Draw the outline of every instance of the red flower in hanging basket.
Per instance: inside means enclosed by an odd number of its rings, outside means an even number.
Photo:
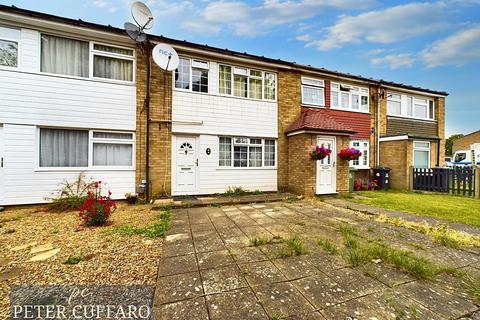
[[[317,146],[313,148],[313,149],[309,154],[311,160],[321,160],[330,155],[332,151],[330,149],[326,148],[323,146]]]
[[[363,153],[359,150],[354,148],[344,148],[346,149],[342,149],[338,154],[338,155],[341,159],[349,161],[352,160],[357,160],[362,154]]]

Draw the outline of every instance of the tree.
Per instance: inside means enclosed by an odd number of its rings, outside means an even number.
[[[455,141],[460,138],[464,137],[464,135],[462,134],[456,134],[452,135],[446,139],[445,147],[446,149],[446,156],[452,156],[452,150],[454,141]]]

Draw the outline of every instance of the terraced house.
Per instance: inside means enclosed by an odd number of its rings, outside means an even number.
[[[0,156],[3,160],[0,170],[0,205],[43,202],[62,180],[75,178],[80,172],[107,183],[115,198],[122,198],[126,192],[148,192],[152,197],[222,193],[231,185],[251,190],[269,191],[286,190],[305,195],[328,194],[348,191],[348,167],[356,166],[358,177],[369,178],[371,167],[390,166],[392,187],[408,189],[410,167],[442,166],[444,145],[444,110],[446,93],[361,77],[264,57],[150,35],[148,47],[137,45],[120,29],[0,5]],[[164,72],[151,61],[147,64],[148,54],[156,43],[168,43],[179,52],[180,64],[175,72]],[[347,146],[362,150],[361,159],[350,162],[338,159],[336,153]],[[308,153],[315,145],[324,145],[332,150],[332,155],[320,161],[310,161]]]

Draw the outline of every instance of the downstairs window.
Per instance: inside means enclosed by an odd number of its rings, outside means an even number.
[[[245,137],[219,137],[219,166],[222,167],[247,168],[258,167],[274,167],[276,163],[276,141],[272,139],[251,138]]]
[[[134,133],[80,130],[81,129],[69,129],[39,128],[39,168],[94,168],[102,167],[109,168],[124,168],[133,169],[134,155]],[[92,156],[90,160],[90,153]]]

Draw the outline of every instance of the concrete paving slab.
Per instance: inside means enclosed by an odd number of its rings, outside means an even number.
[[[270,319],[256,298],[252,291],[248,288],[244,288],[224,293],[225,294],[211,295],[206,297],[209,310],[211,316],[210,320],[243,320],[247,319],[252,320],[268,320]]]
[[[218,268],[205,270],[201,270],[201,274],[203,279],[203,283],[205,294],[209,295],[210,294],[220,293],[242,288],[247,287],[247,284],[239,268],[235,265]]]
[[[455,319],[469,314],[478,310],[478,307],[462,298],[452,294],[442,289],[434,287],[425,282],[418,281],[406,284],[398,287],[396,291],[423,305],[429,309],[432,310],[446,318],[451,319]]]
[[[255,288],[254,290],[260,302],[264,307],[270,317],[283,317],[304,315],[312,313],[316,310],[314,308],[292,284],[287,282],[283,282],[281,283],[277,283]]]
[[[153,311],[153,319],[156,320],[209,320],[205,299],[203,297],[195,299],[186,300],[174,303],[158,306],[154,306]]]
[[[321,312],[329,319],[416,319],[427,319],[436,320],[445,319],[437,315],[417,302],[411,300],[406,297],[394,292],[383,292],[376,293],[348,301],[328,308]]]
[[[199,272],[195,271],[196,272],[187,273],[176,275],[161,277],[158,278],[157,283],[157,290],[155,293],[155,298],[154,305],[160,305],[198,297],[203,295],[203,290],[202,283]]]
[[[214,251],[199,253],[197,254],[198,264],[200,269],[209,269],[221,267],[233,264],[235,263],[235,261],[228,250],[222,250],[218,251]]]
[[[185,255],[194,254],[195,250],[194,249],[193,242],[179,241],[175,241],[177,242],[166,242],[163,247],[163,253],[162,255],[164,258],[176,256],[181,256]]]
[[[199,253],[203,252],[216,251],[223,250],[227,249],[218,234],[214,234],[216,235],[214,236],[200,240],[194,240],[194,244],[196,252]]]
[[[159,273],[158,271],[159,276],[164,276],[173,275],[192,272],[198,270],[197,262],[196,258],[194,254],[188,254],[190,255],[176,256],[165,258],[163,260],[159,267]]]
[[[293,256],[295,257],[290,257],[283,259],[277,259],[272,261],[276,266],[288,280],[292,280],[310,276],[317,274],[319,271],[318,269],[311,265],[307,258],[304,256]]]
[[[264,261],[260,262],[253,262],[240,265],[240,268],[242,272],[250,286],[254,287],[263,286],[268,284],[277,282],[286,281],[287,279],[274,264],[270,261]]]
[[[230,253],[238,265],[243,264],[251,262],[263,261],[268,260],[268,257],[257,248],[255,247],[246,247],[242,248],[234,248],[230,249]]]

